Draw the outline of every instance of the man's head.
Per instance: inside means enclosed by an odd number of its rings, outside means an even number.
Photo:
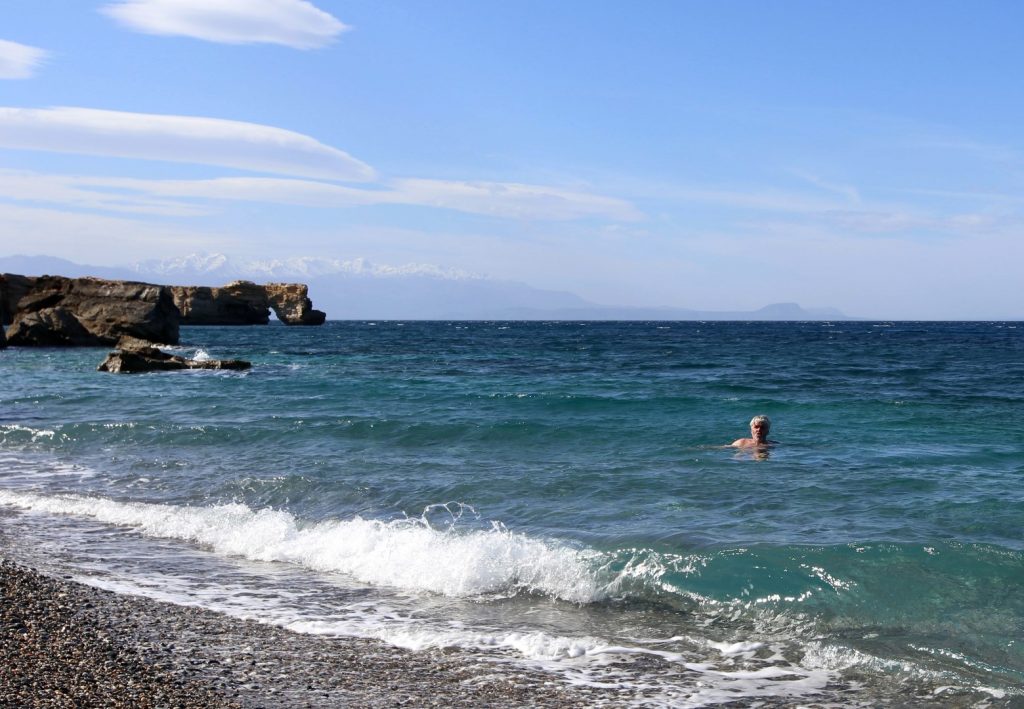
[[[765,415],[757,415],[751,419],[750,424],[751,431],[759,430],[761,434],[766,436],[769,432],[771,425],[769,417]]]

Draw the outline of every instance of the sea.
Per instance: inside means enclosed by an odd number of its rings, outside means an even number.
[[[10,348],[0,353],[0,528],[10,556],[101,588],[203,608],[315,635],[372,638],[407,649],[459,647],[501,673],[530,667],[556,683],[610,688],[620,706],[1024,706],[1024,322],[513,322],[331,321],[320,327],[184,327],[175,353],[198,358],[240,358],[253,362],[250,371],[187,371],[127,375],[96,372],[105,349]],[[771,417],[773,446],[760,450],[729,448],[758,413]]]

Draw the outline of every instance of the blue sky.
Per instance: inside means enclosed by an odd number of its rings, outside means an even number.
[[[600,303],[739,310],[787,300],[875,318],[999,318],[1024,316],[1024,40],[1024,5],[1017,2],[622,2],[419,0],[6,0],[0,8],[0,255],[45,254],[103,266],[216,251],[242,260],[318,256],[393,265],[427,264],[573,292]]]

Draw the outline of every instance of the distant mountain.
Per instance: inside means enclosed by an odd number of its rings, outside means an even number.
[[[57,257],[16,255],[7,257],[0,257],[0,273],[14,273],[24,275],[57,275],[76,278],[90,276],[102,278],[125,280],[140,280],[139,275],[130,269],[115,267],[102,267],[82,265]]]
[[[185,279],[196,285],[218,285],[237,279],[261,281],[299,281],[304,282],[323,277],[370,277],[374,278],[423,277],[444,280],[482,280],[481,276],[454,269],[445,269],[429,264],[409,264],[401,266],[391,266],[376,264],[361,258],[346,261],[313,257],[303,257],[236,263],[222,254],[193,254],[177,259],[143,261],[134,265],[131,269],[139,275],[169,279]]]
[[[565,308],[542,310],[527,308],[515,308],[507,309],[493,319],[529,320],[538,319],[571,320],[661,320],[673,321],[698,320],[720,321],[731,320],[754,321],[795,321],[848,320],[852,319],[835,308],[825,308],[805,309],[794,303],[780,303],[766,306],[755,311],[710,311],[663,307],[624,307],[592,305],[585,308]]]
[[[178,259],[145,261],[130,267],[102,267],[82,265],[59,258],[43,256],[20,256],[0,257],[0,272],[34,275],[92,276],[167,284],[219,286],[240,278],[262,283],[278,281],[306,283],[315,307],[326,312],[329,319],[365,319],[570,320],[842,320],[850,318],[834,308],[805,309],[794,303],[771,304],[756,311],[704,311],[674,308],[609,306],[593,303],[569,292],[539,289],[523,283],[490,279],[462,271],[425,264],[385,266],[358,259],[346,261],[305,257],[283,260],[237,263],[222,254],[195,254]]]

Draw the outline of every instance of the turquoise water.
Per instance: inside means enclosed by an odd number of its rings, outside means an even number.
[[[0,351],[0,519],[26,559],[73,571],[94,584],[211,607],[308,632],[367,635],[410,647],[457,645],[545,667],[566,681],[596,681],[642,688],[643,703],[679,706],[761,699],[871,704],[881,702],[1012,705],[1024,698],[1024,354],[1024,326],[1013,323],[640,323],[332,322],[322,327],[183,328],[181,350],[188,355],[249,358],[254,368],[246,373],[203,372],[115,375],[95,373],[102,349]],[[757,412],[771,415],[776,446],[761,453],[727,448]]]

